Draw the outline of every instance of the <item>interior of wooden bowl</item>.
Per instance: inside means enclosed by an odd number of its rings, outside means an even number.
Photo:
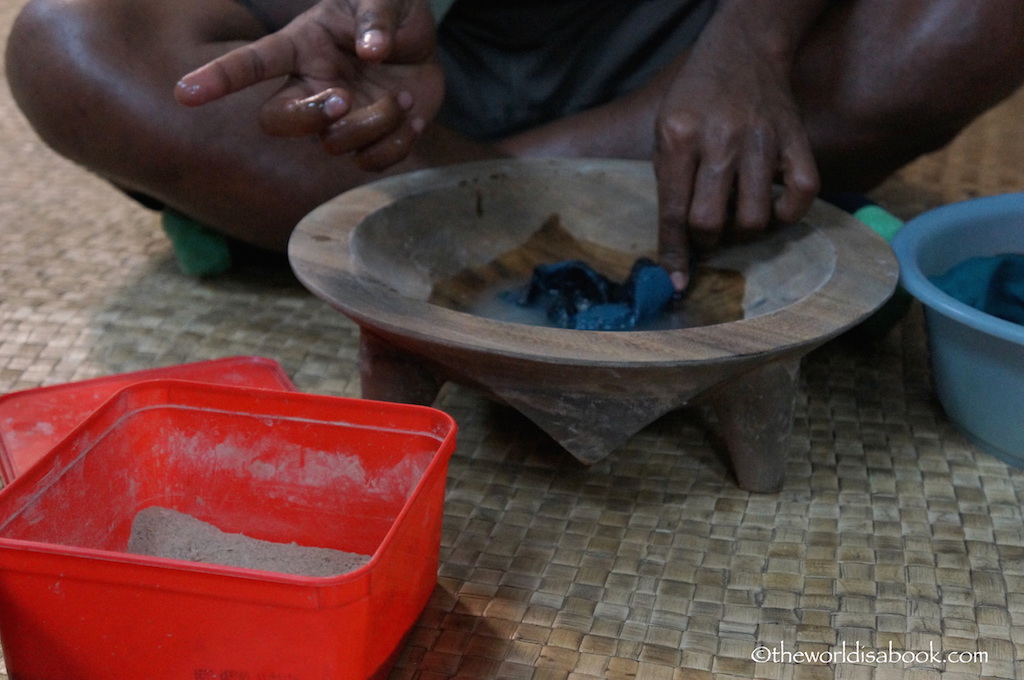
[[[597,332],[548,327],[483,316],[474,306],[499,284],[520,282],[537,259],[556,260],[584,248],[590,261],[614,278],[637,256],[654,254],[656,238],[655,182],[651,163],[603,159],[499,159],[399,174],[350,190],[318,207],[297,224],[288,248],[293,270],[306,287],[356,322],[361,329],[421,351],[465,352],[530,362],[595,365],[668,366],[772,356],[817,345],[867,318],[891,296],[898,279],[898,266],[887,243],[864,224],[838,208],[817,200],[801,223],[772,231],[757,242],[721,250],[701,266],[726,272],[722,276],[698,274],[696,286],[708,285],[712,293],[703,298],[695,287],[683,304],[700,310],[683,319],[682,328]],[[737,273],[742,280],[742,292],[736,290]],[[566,250],[567,233],[574,245]],[[726,285],[710,286],[724,277]]]
[[[641,164],[627,164],[610,172],[606,165],[522,166],[451,182],[438,182],[401,196],[368,215],[355,227],[350,244],[357,269],[406,297],[477,316],[508,322],[547,325],[543,311],[526,309],[517,303],[537,265],[580,259],[613,281],[624,281],[637,257],[656,258],[657,209],[650,170]],[[642,329],[655,330],[711,325],[766,315],[803,299],[818,290],[832,275],[837,260],[834,246],[824,234],[805,223],[774,229],[754,242],[728,247],[698,261],[694,282],[686,297]]]

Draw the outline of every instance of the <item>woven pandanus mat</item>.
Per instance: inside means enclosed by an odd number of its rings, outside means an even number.
[[[861,678],[1016,677],[1024,613],[1024,532],[1021,514],[1024,475],[971,448],[946,421],[932,398],[920,315],[916,311],[877,346],[855,346],[849,337],[815,352],[805,362],[785,488],[779,494],[755,495],[737,490],[698,413],[682,412],[662,418],[601,464],[582,469],[517,415],[465,393],[450,393],[445,405],[462,423],[460,446],[451,467],[439,585],[394,674],[400,678]]]
[[[949,425],[933,395],[922,316],[917,306],[883,339],[845,336],[804,359],[785,487],[778,495],[752,495],[738,490],[700,412],[691,409],[663,417],[593,468],[583,468],[519,415],[464,388],[450,388],[439,403],[460,422],[459,444],[450,469],[438,588],[398,658],[393,677],[400,680],[485,679],[534,680],[736,678],[852,679],[1015,678],[1024,674],[1024,519],[1021,512],[1024,474],[974,449]],[[54,156],[38,141],[2,87],[0,101],[0,393],[108,374],[225,356],[255,354],[276,358],[303,391],[358,396],[357,330],[297,285],[282,262],[248,263],[222,278],[195,281],[178,273],[156,215],[138,207],[88,173]],[[919,160],[874,192],[877,199],[902,217],[961,198],[1024,189],[1023,97],[1019,95],[979,120],[946,149]],[[4,35],[19,2],[0,8]]]

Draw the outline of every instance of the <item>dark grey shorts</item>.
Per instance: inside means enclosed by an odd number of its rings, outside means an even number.
[[[439,26],[439,49],[447,84],[446,98],[439,119],[444,124],[478,139],[496,138],[599,105],[639,87],[695,41],[715,7],[716,0],[457,0]]]

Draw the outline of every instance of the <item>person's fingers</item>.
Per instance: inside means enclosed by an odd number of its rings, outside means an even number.
[[[356,52],[360,58],[369,61],[382,61],[390,55],[394,42],[394,37],[399,25],[400,15],[397,4],[401,0],[359,0],[355,10],[356,34]]]
[[[696,164],[695,159],[689,155],[675,157],[660,152],[655,161],[655,167],[658,209],[658,255],[660,263],[668,272],[677,293],[683,292],[689,284],[691,275],[689,268],[690,258],[690,245],[687,233],[689,212]]]
[[[776,161],[778,153],[776,139],[770,130],[762,128],[749,133],[742,158],[739,163],[739,169],[736,185],[735,213],[732,222],[738,238],[743,239],[763,230],[770,223],[772,215],[773,183]]]
[[[378,172],[385,170],[407,157],[411,150],[412,146],[422,129],[422,125],[412,124],[404,124],[387,136],[371,145],[356,152],[354,156],[357,165],[365,171]]]
[[[174,96],[179,103],[189,106],[198,106],[218,99],[264,81],[290,74],[295,69],[295,53],[290,39],[278,32],[268,35],[254,42],[231,51],[182,77],[175,86]]]
[[[820,178],[816,164],[808,142],[804,139],[804,143],[788,146],[783,150],[781,163],[783,190],[774,202],[773,209],[775,217],[782,222],[793,223],[803,218],[811,207],[820,189]]]
[[[387,96],[368,106],[355,110],[329,126],[321,135],[321,141],[325,149],[330,153],[338,155],[367,149],[378,142],[395,133],[403,125],[409,125],[407,118],[408,109],[411,104],[411,96],[405,92],[396,97]]]
[[[674,221],[659,220],[658,247],[659,263],[668,273],[674,289],[677,294],[681,294],[688,288],[691,281],[692,274],[690,270],[691,254],[688,233],[685,228]]]
[[[268,100],[260,110],[259,119],[261,127],[267,134],[288,137],[298,137],[315,134],[321,134],[330,125],[348,114],[351,109],[349,93],[339,88],[331,88],[311,96],[299,99],[293,97],[294,88],[285,88],[277,95]]]
[[[695,178],[699,161],[700,119],[676,110],[658,119],[656,130],[656,152],[654,162],[658,208],[658,259],[669,274],[677,294],[684,292],[689,285],[692,273],[690,269],[690,239],[688,233]]]
[[[729,218],[730,197],[735,185],[737,171],[736,162],[732,153],[721,155],[716,153],[714,158],[702,158],[695,174],[693,192],[688,219],[689,234],[692,246],[699,250],[709,250],[715,248],[720,242]]]

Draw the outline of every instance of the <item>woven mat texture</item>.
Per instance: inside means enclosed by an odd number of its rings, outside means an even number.
[[[933,395],[921,310],[916,307],[885,339],[867,345],[840,338],[805,359],[785,488],[772,496],[740,492],[695,414],[685,411],[667,416],[641,432],[606,461],[585,470],[517,414],[462,388],[450,389],[440,404],[460,422],[460,439],[450,470],[438,588],[398,660],[392,677],[399,680],[486,679],[530,680],[748,678],[915,680],[1024,677],[1024,474],[973,448],[949,425]],[[197,281],[179,274],[155,214],[138,207],[103,182],[51,153],[32,133],[4,86],[0,99],[0,393],[121,372],[234,355],[264,355],[278,360],[302,391],[358,397],[355,326],[307,293],[283,267],[243,267],[219,279]],[[875,192],[881,203],[903,217],[966,197],[1024,190],[1024,93],[978,120],[950,146],[913,164]],[[758,663],[754,650],[826,652],[843,646],[919,653],[884,663],[816,663],[787,656]],[[21,0],[0,6],[0,35],[5,36]],[[924,657],[928,651],[971,653],[953,662]]]

